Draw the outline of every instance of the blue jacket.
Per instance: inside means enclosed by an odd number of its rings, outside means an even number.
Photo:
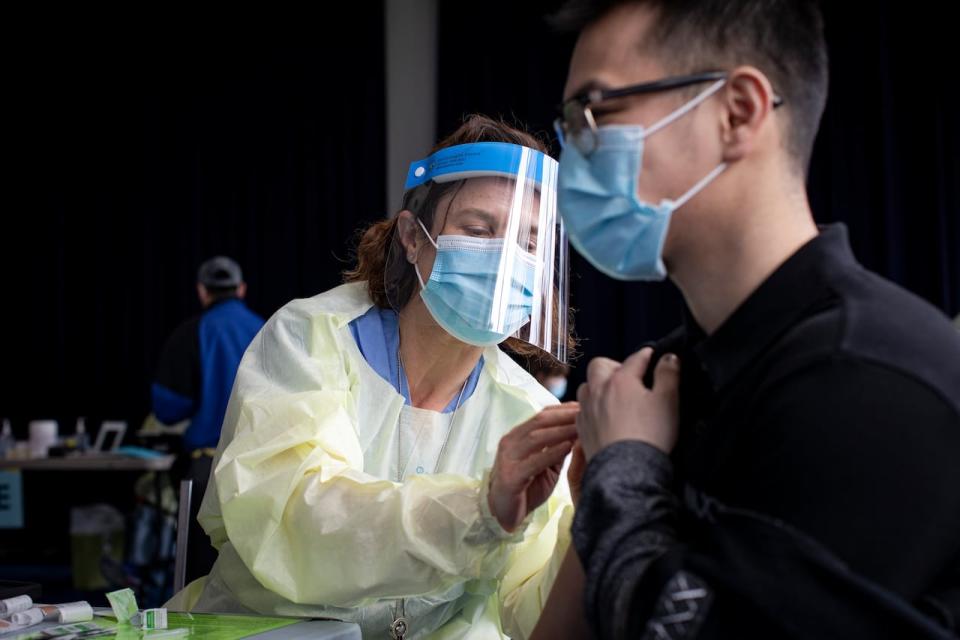
[[[190,418],[191,423],[184,436],[184,447],[187,451],[217,446],[224,416],[238,366],[246,349],[264,323],[263,319],[248,309],[242,301],[236,298],[229,298],[213,304],[200,315],[182,324],[169,338],[162,351],[152,392],[153,412],[162,423],[171,424]]]

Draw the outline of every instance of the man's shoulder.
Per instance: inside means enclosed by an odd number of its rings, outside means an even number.
[[[836,376],[821,375],[825,372],[840,372],[851,377],[849,383],[859,382],[865,392],[878,380],[900,380],[905,388],[930,391],[960,413],[960,334],[945,314],[925,300],[876,274],[857,266],[836,275],[820,300],[797,317],[759,356],[753,366],[754,383],[767,388],[805,376],[805,385],[818,384],[830,396]],[[682,325],[656,342],[656,354],[682,351],[690,336]]]
[[[929,389],[960,410],[960,333],[953,327],[945,314],[923,299],[878,275],[863,269],[855,269],[838,279],[830,301],[821,308],[798,321],[770,353],[775,358],[779,353],[790,354],[798,366],[813,366],[820,369],[836,366],[852,371],[879,372],[901,379],[906,384],[914,384]]]

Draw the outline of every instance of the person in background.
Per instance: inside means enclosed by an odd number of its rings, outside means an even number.
[[[247,288],[240,267],[232,258],[217,256],[206,261],[199,267],[196,289],[203,311],[179,326],[168,339],[161,353],[155,379],[151,391],[153,413],[160,422],[169,425],[189,420],[189,425],[183,435],[181,452],[174,473],[175,479],[192,479],[191,524],[195,523],[210,472],[212,456],[218,441],[227,404],[239,364],[244,352],[264,324],[264,320],[243,303]],[[205,574],[215,559],[215,552],[199,526],[191,526],[187,571],[187,579]]]
[[[566,397],[568,389],[568,379],[570,371],[570,366],[550,358],[531,358],[525,363],[525,367],[543,387],[547,389],[557,400],[562,400]]]

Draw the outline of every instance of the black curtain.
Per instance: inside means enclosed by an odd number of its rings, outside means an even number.
[[[200,309],[192,289],[197,265],[218,252],[235,257],[245,269],[251,307],[266,317],[293,297],[311,295],[339,283],[355,230],[383,215],[385,172],[383,3],[364,1],[327,15],[287,21],[282,28],[248,19],[241,24],[188,16],[147,16],[139,22],[116,16],[37,16],[27,27],[19,21],[5,84],[11,170],[0,238],[0,417],[13,417],[20,436],[26,419],[125,418],[136,424],[146,414],[148,386],[162,342],[177,324]],[[946,9],[918,11],[887,1],[864,7],[825,2],[832,71],[831,93],[810,176],[810,196],[819,222],[846,221],[857,256],[868,267],[896,281],[952,315],[960,311],[960,127]],[[438,121],[440,133],[452,131],[465,113],[480,112],[520,120],[547,136],[562,89],[573,38],[552,33],[542,20],[557,2],[490,0],[484,3],[439,2]],[[680,296],[670,284],[623,284],[606,279],[575,255],[572,291],[585,359],[599,354],[620,358],[679,322]]]
[[[831,61],[830,96],[812,162],[808,188],[815,217],[819,223],[842,221],[848,225],[855,254],[864,265],[916,293],[952,316],[960,312],[960,105],[955,81],[951,79],[950,29],[947,9],[927,6],[925,11],[885,0],[865,6],[849,3],[823,3]],[[532,131],[552,137],[551,123],[561,97],[574,37],[553,32],[543,18],[558,6],[556,0],[541,0],[522,3],[492,0],[480,11],[469,3],[439,3],[439,131],[452,131],[466,113],[480,112],[526,123]],[[621,359],[646,342],[662,336],[680,322],[682,298],[670,283],[617,283],[599,273],[573,252],[571,298],[576,309],[577,332],[583,339],[581,365],[598,355]],[[573,382],[582,381],[584,365],[574,370]]]
[[[137,22],[112,13],[101,22],[86,14],[75,21],[37,18],[17,41],[14,70],[5,102],[14,106],[13,129],[17,173],[2,225],[2,344],[0,350],[0,417],[13,417],[20,438],[25,420],[49,416],[68,421],[61,431],[71,432],[74,417],[124,418],[136,425],[147,413],[149,385],[162,342],[179,323],[200,310],[194,289],[198,264],[215,253],[238,259],[249,285],[249,307],[266,317],[292,298],[313,295],[339,283],[355,230],[384,214],[385,136],[383,3],[379,1],[338,8],[336,19],[314,15],[289,20],[281,30],[250,15],[241,24],[205,14],[201,27],[194,14],[141,16]]]

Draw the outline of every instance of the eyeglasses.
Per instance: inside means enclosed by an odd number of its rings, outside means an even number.
[[[597,125],[590,106],[604,101],[627,96],[653,93],[682,88],[706,82],[716,81],[728,77],[725,71],[709,71],[694,74],[669,77],[654,81],[613,89],[594,89],[586,91],[564,102],[559,108],[561,116],[555,120],[554,126],[562,147],[566,145],[568,141],[572,142],[583,155],[588,156],[596,150],[598,144]],[[775,94],[773,103],[774,109],[783,105],[783,99]]]

